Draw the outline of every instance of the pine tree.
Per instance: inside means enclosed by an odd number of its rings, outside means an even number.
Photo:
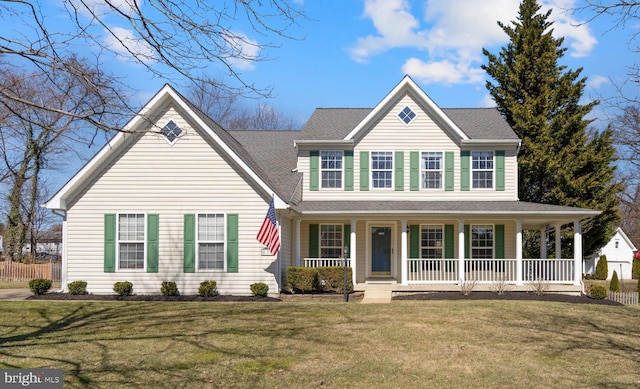
[[[604,212],[583,225],[583,248],[585,257],[601,247],[612,235],[619,217],[617,209],[618,200],[617,194],[622,190],[621,184],[615,182],[615,150],[610,129],[588,137],[587,126],[591,123],[585,117],[598,102],[579,104],[586,84],[586,77],[580,77],[581,69],[573,71],[558,63],[567,50],[562,46],[564,39],[552,37],[552,22],[548,21],[551,11],[541,13],[536,0],[523,0],[520,6],[518,18],[510,25],[498,23],[511,40],[497,56],[483,49],[489,63],[482,67],[495,82],[487,81],[486,86],[503,116],[522,140],[522,145],[518,158],[519,198],[523,201],[589,208]]]
[[[610,288],[609,286],[610,291],[615,292],[620,292],[620,284],[616,270],[615,272],[614,270],[610,284]]]
[[[602,255],[599,259],[597,264],[596,265],[595,275],[595,279],[602,280],[606,280],[608,275],[608,264],[607,260],[606,255]]]

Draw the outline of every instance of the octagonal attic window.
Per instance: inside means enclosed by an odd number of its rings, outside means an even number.
[[[161,133],[166,137],[168,141],[172,143],[183,134],[183,130],[172,120],[171,120],[162,128]]]
[[[416,115],[407,105],[398,115],[399,118],[407,125],[411,123],[416,116]]]

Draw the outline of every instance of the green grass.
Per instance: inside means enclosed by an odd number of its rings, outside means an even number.
[[[65,388],[320,388],[399,388],[422,387],[475,388],[552,388],[587,387],[634,388],[640,386],[640,306],[624,307],[541,302],[505,301],[394,301],[390,304],[372,305],[315,301],[275,303],[156,303],[28,301],[0,303],[0,368],[62,368],[65,372]]]

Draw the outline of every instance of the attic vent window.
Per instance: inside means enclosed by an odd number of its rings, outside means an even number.
[[[407,125],[411,123],[412,121],[416,116],[416,115],[407,105],[398,115],[398,117]]]
[[[183,134],[183,130],[172,120],[171,120],[162,128],[161,133],[164,134],[168,141],[172,143],[179,137]]]

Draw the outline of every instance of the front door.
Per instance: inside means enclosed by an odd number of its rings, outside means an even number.
[[[370,226],[371,240],[371,270],[372,276],[391,276],[392,243],[392,227],[388,226]]]

